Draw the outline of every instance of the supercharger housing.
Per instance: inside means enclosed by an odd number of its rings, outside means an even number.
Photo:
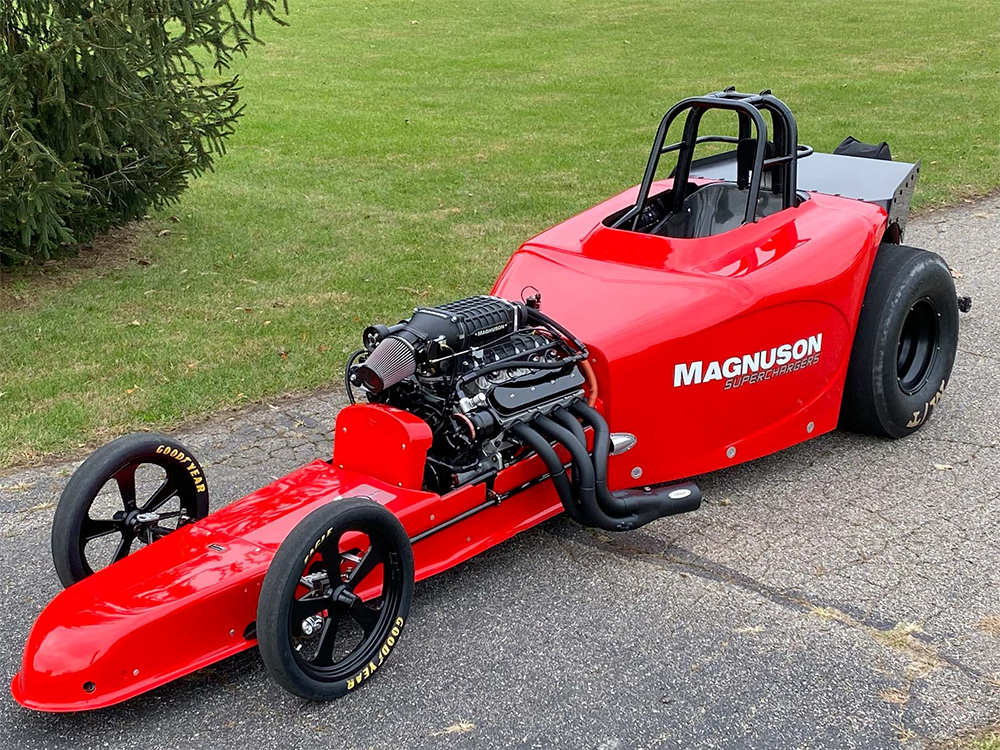
[[[473,348],[480,348],[515,332],[524,325],[527,317],[527,308],[525,304],[491,296],[476,296],[433,307],[417,307],[410,319],[395,326],[370,326],[363,332],[363,341],[370,354],[356,372],[362,386],[370,393],[376,394],[416,373],[419,363],[437,361]]]

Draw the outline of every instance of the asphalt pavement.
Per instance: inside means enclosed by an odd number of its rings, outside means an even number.
[[[953,268],[959,291],[974,298],[973,312],[962,316],[961,342],[952,381],[932,420],[916,435],[896,443],[835,432],[776,455],[698,479],[707,498],[700,512],[658,521],[636,532],[614,535],[588,530],[559,517],[418,586],[405,635],[384,670],[362,690],[332,704],[303,703],[271,683],[255,649],[111,709],[76,715],[44,715],[21,710],[8,695],[0,700],[0,748],[530,748],[923,748],[1000,718],[1000,382],[1000,196],[926,214],[910,224],[907,242],[940,252]],[[215,508],[318,456],[328,456],[334,415],[345,401],[338,390],[217,417],[178,433],[206,467]],[[75,463],[67,462],[0,474],[0,586],[0,672],[8,678],[18,670],[24,640],[36,615],[59,588],[50,560],[49,533],[55,501]]]

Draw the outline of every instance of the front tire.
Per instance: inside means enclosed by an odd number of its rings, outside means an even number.
[[[140,544],[149,544],[182,526],[205,517],[210,509],[204,470],[183,444],[165,435],[154,433],[134,433],[119,438],[99,448],[78,467],[64,489],[54,515],[51,543],[54,565],[60,581],[67,587],[83,579],[102,567],[122,559]]]
[[[882,244],[877,252],[861,309],[846,380],[840,419],[841,427],[882,437],[901,438],[916,431],[928,420],[942,397],[950,378],[957,348],[959,325],[958,301],[950,270],[942,258],[934,253],[902,245]]]
[[[397,643],[408,616],[414,585],[413,553],[407,534],[396,517],[382,506],[366,498],[348,498],[335,501],[314,511],[299,523],[280,546],[265,576],[258,605],[257,632],[260,655],[273,679],[291,693],[310,700],[328,700],[342,696],[364,684],[381,668]]]

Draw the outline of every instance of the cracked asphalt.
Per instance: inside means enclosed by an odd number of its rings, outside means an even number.
[[[234,747],[429,748],[555,747],[572,748],[920,748],[1000,718],[1000,596],[996,585],[1000,544],[1000,273],[1000,196],[951,209],[928,213],[911,224],[906,241],[941,253],[955,271],[959,292],[974,297],[973,311],[962,317],[960,348],[952,381],[933,419],[916,435],[896,443],[836,432],[759,461],[700,478],[707,500],[700,512],[659,521],[637,532],[610,536],[557,518],[417,587],[406,635],[385,668],[365,689],[336,703],[301,703],[270,682],[255,649],[114,708],[80,715],[36,715],[0,698],[0,748],[230,748]],[[178,433],[205,465],[214,508],[230,502],[315,457],[329,455],[333,418],[345,399],[335,390],[214,419]],[[49,557],[49,530],[55,501],[75,463],[69,462],[0,475],[0,524],[3,600],[0,616],[0,671],[8,677],[18,670],[23,642],[37,613],[59,588]]]

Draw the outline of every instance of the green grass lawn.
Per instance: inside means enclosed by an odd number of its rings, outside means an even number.
[[[638,181],[662,112],[678,99],[735,84],[743,91],[771,87],[797,113],[801,141],[829,151],[848,133],[867,141],[888,140],[897,159],[923,159],[918,208],[988,192],[1000,184],[999,2],[912,0],[878,3],[679,0],[650,4],[609,0],[494,2],[291,0],[290,27],[262,26],[267,43],[236,66],[244,85],[245,117],[215,173],[196,180],[179,205],[141,225],[132,244],[89,264],[77,262],[33,272],[4,273],[0,326],[0,466],[23,462],[138,427],[169,424],[192,415],[339,381],[345,357],[370,321],[394,322],[414,306],[485,291],[511,251],[532,234]]]

